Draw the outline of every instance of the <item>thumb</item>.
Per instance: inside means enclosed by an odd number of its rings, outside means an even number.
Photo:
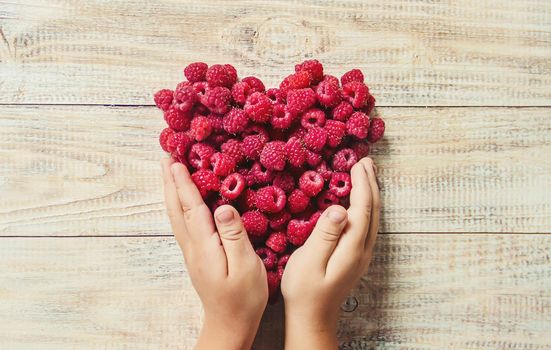
[[[241,265],[243,260],[256,255],[249,240],[241,219],[237,211],[231,205],[223,205],[216,209],[214,214],[215,222],[222,244],[226,253],[228,264],[228,274],[231,273],[232,268],[239,268]]]
[[[348,215],[346,210],[342,206],[334,205],[326,209],[318,221],[312,233],[305,244],[308,251],[312,252],[312,255],[311,259],[316,259],[325,267],[336,246],[342,232],[348,221]]]

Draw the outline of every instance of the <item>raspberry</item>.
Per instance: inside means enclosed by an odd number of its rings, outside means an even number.
[[[315,171],[310,170],[303,173],[299,180],[299,187],[307,196],[312,197],[316,196],[323,188],[324,184],[324,181],[320,174]]]
[[[188,81],[192,83],[193,83],[206,80],[206,74],[208,67],[209,66],[205,63],[201,62],[196,62],[188,65],[184,70],[184,74]]]
[[[157,107],[163,111],[166,111],[171,106],[173,99],[173,91],[169,89],[163,89],[161,90],[160,90],[154,94],[154,101]]]
[[[256,192],[250,188],[246,188],[243,192],[241,198],[241,206],[245,211],[249,210],[253,210],[256,209]]]
[[[174,132],[171,137],[167,141],[167,148],[169,152],[173,152],[179,156],[184,156],[192,143],[192,139],[188,135],[183,132]]]
[[[272,302],[274,298],[277,298],[279,289],[280,281],[279,275],[277,272],[273,271],[267,271],[267,278],[269,297],[270,302],[271,300]]]
[[[225,134],[211,134],[204,142],[211,144],[214,148],[220,149],[221,145],[226,142],[230,139],[229,135]]]
[[[251,160],[255,160],[259,158],[260,154],[264,147],[265,143],[262,137],[258,135],[251,135],[247,136],[243,139],[242,146],[244,156]]]
[[[265,243],[267,247],[268,247],[273,251],[277,253],[283,253],[285,250],[287,246],[287,238],[284,232],[275,232],[271,234],[270,234]],[[279,267],[279,260],[278,262],[278,269]]]
[[[173,130],[169,128],[165,128],[165,130],[164,128],[159,136],[159,142],[161,146],[162,149],[166,152],[171,152],[171,149],[170,151],[167,143],[174,133],[174,131]]]
[[[269,220],[269,224],[270,228],[274,229],[274,230],[283,228],[291,218],[291,216],[289,212],[285,210],[280,211],[280,212],[270,215]]]
[[[233,85],[231,90],[233,99],[238,105],[242,106],[245,104],[246,100],[251,93],[253,92],[251,88],[247,83],[243,82],[239,82]]]
[[[376,101],[374,96],[370,94],[367,101],[366,106],[362,108],[362,110],[365,114],[369,116],[373,110],[375,106]]]
[[[287,200],[287,207],[291,213],[298,213],[304,211],[308,206],[310,202],[310,198],[300,189],[294,189],[289,196]]]
[[[209,119],[204,116],[198,115],[192,119],[190,129],[191,133],[197,141],[202,141],[206,139],[210,135],[212,131],[212,127]]]
[[[318,100],[321,105],[327,108],[332,108],[339,104],[341,101],[340,91],[338,85],[333,84],[331,81],[327,80],[321,82],[316,88],[316,95]]]
[[[217,152],[212,155],[210,159],[211,164],[213,172],[218,176],[227,176],[235,170],[236,164],[234,158],[226,154]]]
[[[324,180],[328,180],[330,179],[332,174],[332,170],[329,168],[328,167],[326,161],[322,161],[317,167],[316,170],[322,177]]]
[[[229,139],[229,140],[222,144],[220,148],[222,152],[223,153],[227,154],[233,158],[236,164],[240,163],[244,158],[244,156],[241,142],[235,139]]]
[[[242,219],[243,225],[249,236],[256,237],[261,237],[265,235],[267,231],[268,227],[268,220],[265,215],[257,211],[248,211],[242,214]]]
[[[212,128],[212,132],[215,133],[222,133],[223,131],[223,115],[221,115],[213,113],[209,113],[206,117],[209,121],[210,124]]]
[[[224,64],[224,68],[226,69],[227,76],[228,76],[230,81],[228,87],[230,87],[236,83],[238,79],[238,76],[237,71],[233,65],[229,64]]]
[[[268,169],[282,171],[285,167],[285,143],[281,141],[274,141],[266,143],[260,154],[260,161],[262,165]]]
[[[180,82],[177,86],[174,92],[174,102],[181,111],[185,112],[191,110],[196,102],[198,101],[198,97],[196,92],[194,90],[192,85],[188,82]]]
[[[278,261],[278,275],[280,280],[282,279],[286,265],[290,257],[290,254],[286,254],[286,255],[281,256]]]
[[[312,226],[315,226],[317,223],[323,212],[321,210],[317,210],[319,211],[314,212],[310,217],[308,221],[310,222]]]
[[[259,92],[254,92],[248,97],[244,106],[244,110],[249,119],[253,121],[262,123],[267,122],[270,118],[272,114],[272,103],[270,99],[264,94]]]
[[[210,160],[215,151],[213,147],[205,143],[196,143],[192,145],[187,157],[189,164],[193,167],[197,169],[206,169],[210,167]]]
[[[212,113],[222,114],[226,113],[230,110],[231,96],[231,91],[224,87],[216,86],[218,87],[208,88],[205,93],[200,99],[201,103],[208,108]]]
[[[326,142],[327,138],[327,131],[322,128],[315,127],[308,130],[303,139],[305,146],[314,152],[318,152],[322,149]]]
[[[248,119],[243,110],[238,108],[232,108],[223,118],[223,126],[224,130],[230,134],[236,134],[244,130],[248,123]]]
[[[290,243],[296,246],[303,245],[312,232],[314,227],[310,222],[311,221],[294,219],[289,221],[287,228],[287,238]]]
[[[359,82],[363,83],[364,81],[364,76],[361,70],[357,69],[353,69],[343,74],[341,78],[341,83],[343,86],[349,83],[350,82]]]
[[[191,114],[188,112],[184,112],[178,109],[176,106],[172,105],[164,113],[164,118],[166,122],[169,127],[176,131],[185,131],[189,129],[191,120]]]
[[[262,93],[266,91],[265,86],[262,81],[258,78],[253,76],[249,76],[242,79],[241,81],[249,85],[252,91],[255,92],[262,92]]]
[[[213,203],[209,204],[209,209],[210,207],[211,212],[215,212],[217,208],[223,205],[231,204],[229,200],[223,197],[219,197],[221,198],[217,198]]]
[[[258,124],[254,124],[249,126],[243,131],[242,136],[243,137],[253,135],[257,135],[261,137],[264,143],[268,142],[269,138],[269,134],[268,133],[264,127]]]
[[[360,82],[352,81],[343,86],[342,95],[343,93],[343,98],[347,100],[355,108],[361,108],[366,105],[369,93],[369,89],[364,83]]]
[[[350,174],[342,172],[333,172],[329,185],[329,192],[333,194],[338,197],[343,197],[349,195],[352,187]]]
[[[300,139],[296,137],[291,137],[286,143],[284,148],[284,152],[289,162],[289,164],[295,167],[299,167],[303,165],[306,160],[307,155],[303,145]]]
[[[327,146],[334,148],[341,144],[342,141],[347,129],[346,124],[340,121],[329,119],[326,123],[324,127],[327,133]]]
[[[338,151],[334,156],[332,162],[332,167],[334,171],[342,171],[340,172],[350,171],[354,164],[355,164],[359,161],[357,154],[350,148],[345,148]]]
[[[220,189],[220,194],[225,198],[229,200],[233,200],[239,197],[245,188],[245,179],[241,174],[237,173],[233,173],[229,175],[222,181]]]
[[[374,143],[378,141],[383,137],[385,129],[385,124],[383,120],[379,118],[373,118],[371,122],[371,126],[367,137],[369,142]]]
[[[193,89],[197,96],[200,102],[204,96],[206,92],[209,87],[207,82],[205,81],[200,81],[192,84]]]
[[[209,191],[218,191],[220,187],[220,181],[216,175],[210,170],[206,169],[200,169],[191,175],[192,180],[195,184],[204,198],[207,195]]]
[[[358,158],[359,159],[363,158],[369,155],[369,144],[366,142],[358,142],[354,144],[353,143],[352,147]]]
[[[355,112],[350,117],[346,123],[347,134],[357,137],[359,139],[365,139],[368,134],[370,122],[369,117],[365,114],[361,112]]]
[[[329,191],[323,191],[318,195],[317,200],[317,204],[319,209],[324,210],[331,206],[331,205],[338,204],[339,200],[337,196]]]
[[[281,104],[273,104],[272,114],[270,122],[273,127],[277,129],[288,129],[292,124],[294,120],[294,116],[288,111],[285,105]]]
[[[278,88],[271,88],[266,91],[266,95],[275,105],[276,103],[279,104],[284,103],[284,97],[283,95]]]
[[[318,153],[308,150],[306,150],[306,162],[309,166],[314,167],[318,166],[321,163],[322,159],[321,155]]]
[[[339,121],[346,122],[350,116],[353,112],[353,108],[351,104],[345,101],[343,101],[335,107],[331,112],[331,114],[332,118]]]
[[[206,80],[211,87],[231,87],[235,81],[232,71],[225,66],[219,64],[215,64],[208,68],[206,72]]]
[[[261,259],[262,260],[267,271],[269,271],[277,267],[277,255],[269,248],[263,247],[265,248],[260,248],[256,249],[256,253]]]
[[[280,172],[276,174],[275,175],[273,181],[273,185],[278,187],[282,189],[285,193],[288,193],[292,191],[295,187],[295,182],[294,178],[290,173],[284,172]]]
[[[317,108],[312,108],[303,113],[301,120],[301,124],[305,129],[309,129],[317,127],[323,127],[326,121],[325,112]]]
[[[322,81],[329,82],[334,85],[338,87],[340,86],[339,79],[336,77],[332,75],[324,75],[324,77]]]
[[[256,191],[256,207],[260,210],[264,212],[271,213],[276,213],[281,211],[285,207],[286,201],[286,197],[284,191],[280,188],[276,186],[266,186]]]
[[[255,184],[267,184],[273,181],[274,175],[273,171],[262,166],[260,162],[255,162],[251,167],[250,171],[249,173],[253,180],[254,185]]]
[[[310,60],[306,60],[300,64],[295,65],[295,72],[299,72],[304,71],[309,72],[312,78],[312,84],[316,84],[322,80],[324,75],[323,72],[323,65],[317,60],[314,59]]]
[[[311,107],[316,103],[316,95],[314,91],[310,88],[301,89],[289,90],[287,97],[287,107],[289,112],[296,115],[304,112]]]
[[[311,83],[312,77],[310,73],[306,71],[300,71],[290,75],[285,78],[282,82],[279,87],[279,91],[285,99],[287,96],[289,90],[308,88]]]

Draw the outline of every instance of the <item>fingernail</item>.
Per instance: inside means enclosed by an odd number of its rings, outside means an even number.
[[[234,218],[234,214],[232,210],[230,209],[223,209],[221,212],[216,215],[217,220],[221,223],[226,224],[231,222]]]
[[[330,210],[328,214],[328,218],[335,224],[339,224],[343,222],[347,216],[346,213],[340,210]]]

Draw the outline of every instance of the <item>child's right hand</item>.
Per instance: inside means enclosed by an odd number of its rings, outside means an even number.
[[[350,198],[350,208],[346,211],[343,207],[333,206],[327,209],[320,218],[313,232],[305,244],[294,252],[286,266],[282,281],[281,288],[285,304],[285,323],[286,333],[285,348],[290,349],[328,349],[337,347],[336,330],[340,306],[350,289],[354,287],[360,278],[366,271],[371,259],[379,224],[380,198],[375,173],[375,166],[370,158],[364,158],[351,169],[352,183],[352,190]]]

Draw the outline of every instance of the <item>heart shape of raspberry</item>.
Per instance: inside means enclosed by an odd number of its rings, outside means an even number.
[[[154,94],[154,102],[163,112],[168,127],[162,131],[159,138],[162,149],[171,154],[172,158],[186,166],[205,201],[213,211],[220,205],[231,204],[241,213],[243,222],[251,241],[266,266],[271,299],[277,295],[283,271],[291,253],[307,240],[323,210],[336,203],[348,207],[351,185],[350,170],[357,161],[369,154],[369,145],[382,138],[385,128],[384,120],[369,117],[376,103],[360,70],[352,69],[339,78],[324,73],[322,64],[316,60],[307,60],[295,66],[295,73],[288,75],[277,88],[266,89],[262,81],[255,77],[238,78],[236,69],[230,64],[208,66],[201,62],[192,63],[183,70],[187,80],[178,84],[174,90],[164,89]]]

